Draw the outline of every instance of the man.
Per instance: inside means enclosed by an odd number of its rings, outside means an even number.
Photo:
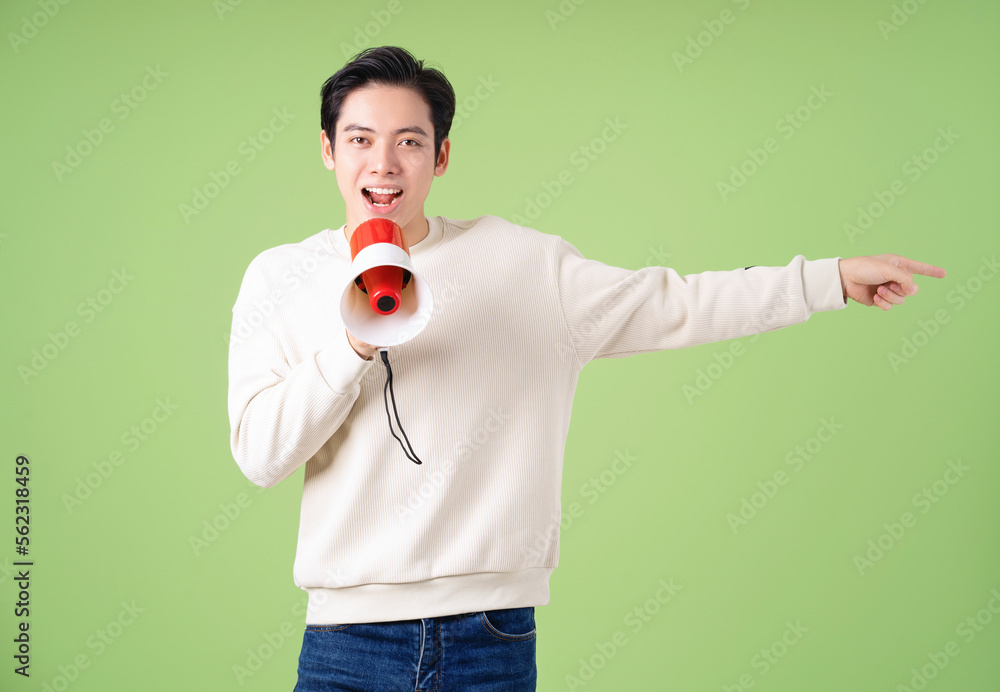
[[[236,300],[229,362],[231,443],[235,461],[252,482],[269,488],[306,465],[293,581],[309,595],[296,691],[342,689],[535,690],[535,607],[549,603],[548,578],[558,563],[560,492],[563,452],[578,374],[588,362],[745,336],[805,321],[814,313],[844,308],[848,298],[886,311],[917,291],[913,273],[942,278],[945,270],[895,255],[809,260],[797,255],[786,267],[758,267],[681,276],[665,266],[630,271],[584,258],[568,241],[491,216],[464,221],[423,215],[433,178],[447,171],[455,96],[446,78],[397,47],[364,50],[322,86],[322,162],[334,172],[347,209],[345,226],[264,251],[250,263]],[[423,332],[392,350],[399,413],[424,464],[410,464],[391,436],[384,401],[384,373],[371,368],[378,345],[365,343],[346,331],[337,308],[351,265],[349,238],[360,223],[374,217],[390,218],[402,228],[415,268],[434,292],[434,312]]]

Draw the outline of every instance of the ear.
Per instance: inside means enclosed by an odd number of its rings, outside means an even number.
[[[447,169],[450,155],[450,139],[446,137],[442,142],[441,149],[439,153],[435,168],[435,176],[442,176]]]
[[[331,143],[325,131],[321,129],[321,154],[325,167],[329,170],[334,170],[334,161]]]

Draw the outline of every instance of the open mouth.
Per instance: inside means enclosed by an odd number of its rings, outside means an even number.
[[[395,206],[403,193],[403,189],[391,187],[370,187],[362,189],[362,194],[372,207],[382,210]]]

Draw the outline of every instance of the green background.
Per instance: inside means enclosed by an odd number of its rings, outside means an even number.
[[[425,212],[461,219],[494,213],[564,237],[588,257],[627,268],[666,264],[684,273],[890,251],[947,268],[947,278],[918,280],[921,292],[887,313],[853,303],[790,328],[740,340],[743,351],[729,362],[730,342],[592,363],[581,374],[566,451],[562,507],[581,507],[564,531],[550,605],[537,609],[539,690],[898,690],[923,667],[929,691],[1000,689],[1000,522],[998,516],[997,294],[990,263],[998,249],[999,6],[990,2],[680,2],[410,2],[56,2],[9,0],[0,5],[3,193],[0,258],[3,279],[2,544],[0,579],[0,686],[5,690],[290,690],[294,684],[306,595],[291,582],[303,470],[266,492],[248,483],[231,457],[226,402],[230,314],[246,265],[262,250],[344,224],[343,200],[319,156],[319,85],[365,43],[401,45],[446,72],[465,114],[453,130],[451,167],[433,186]],[[15,456],[31,458],[31,680],[12,673]],[[241,168],[201,212],[184,220],[180,209],[234,159]],[[736,531],[727,519],[780,469],[788,480]],[[898,179],[905,190],[862,233],[844,229]],[[277,107],[295,118],[249,161],[239,147],[268,125]],[[717,186],[742,164],[752,175],[725,199]],[[114,127],[88,152],[85,135],[107,117]],[[785,650],[776,643],[796,621],[809,630]],[[755,172],[746,160],[770,138],[776,146]],[[206,522],[226,527],[197,552],[190,540],[206,535]],[[574,180],[547,201],[543,194],[565,169]],[[664,605],[655,600],[661,579],[681,589]],[[627,127],[612,141],[599,141],[608,118]],[[859,570],[870,541],[882,542],[884,554]],[[45,346],[52,356],[34,376],[24,371]],[[907,511],[916,519],[897,539],[888,530]],[[826,418],[843,427],[825,441],[815,436]],[[812,451],[800,469],[787,463],[798,445]],[[51,345],[72,320],[78,327],[61,349]],[[636,458],[624,473],[613,472],[616,453]],[[915,155],[926,162],[918,180],[906,173]],[[148,434],[137,444],[127,433],[145,420]],[[942,669],[927,656],[953,645]],[[582,171],[582,146],[602,151]],[[177,408],[156,423],[158,398]],[[88,498],[66,502],[89,477]],[[956,459],[970,469],[959,477],[946,473]],[[127,109],[119,99],[132,91],[143,99]],[[123,602],[143,609],[134,619],[123,615]],[[132,276],[118,294],[113,272]],[[627,620],[637,606],[655,615]],[[936,501],[913,501],[925,488]],[[798,108],[802,127],[787,130]],[[938,128],[959,137],[946,145]]]

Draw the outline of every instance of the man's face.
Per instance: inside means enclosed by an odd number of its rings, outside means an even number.
[[[345,98],[336,124],[335,141],[331,143],[325,132],[321,132],[322,152],[325,167],[335,171],[339,189],[345,201],[348,235],[363,221],[376,217],[390,218],[402,228],[406,237],[421,239],[427,230],[423,206],[434,177],[443,175],[447,167],[450,144],[448,138],[443,141],[440,156],[435,156],[433,126],[428,105],[416,91],[408,88],[369,85],[354,90]]]

